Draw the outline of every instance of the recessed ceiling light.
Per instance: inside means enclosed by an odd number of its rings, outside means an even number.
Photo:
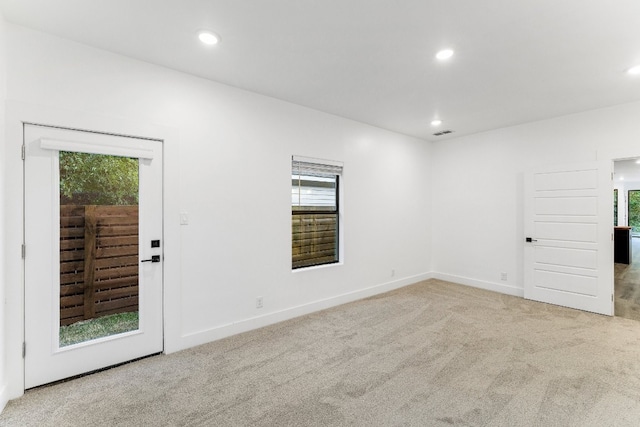
[[[639,64],[628,69],[627,72],[628,74],[633,75],[640,75],[640,64]]]
[[[619,179],[620,181],[624,181],[624,177],[622,175]]]
[[[446,60],[452,57],[454,53],[454,51],[450,49],[445,49],[440,51],[436,54],[436,58],[439,60]]]
[[[436,127],[441,125],[442,123],[443,122],[439,119],[434,119],[436,120],[431,121],[431,126],[432,126]]]
[[[635,161],[636,164],[640,164],[640,159],[639,159]]]
[[[201,42],[207,45],[214,45],[220,42],[220,37],[216,34],[210,31],[201,31],[198,33],[198,37]]]

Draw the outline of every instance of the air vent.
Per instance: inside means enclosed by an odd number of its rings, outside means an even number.
[[[450,134],[454,132],[450,130],[445,130],[432,134],[435,136],[440,136]]]

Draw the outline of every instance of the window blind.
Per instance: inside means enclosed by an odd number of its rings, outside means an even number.
[[[339,175],[342,173],[342,166],[337,164],[332,164],[318,163],[301,160],[297,160],[294,156],[292,160],[292,174],[300,176],[308,176],[329,177]]]

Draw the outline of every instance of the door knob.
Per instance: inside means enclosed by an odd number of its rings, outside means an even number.
[[[160,262],[160,255],[154,255],[150,258],[152,259],[141,260],[140,262],[150,262],[155,263]]]

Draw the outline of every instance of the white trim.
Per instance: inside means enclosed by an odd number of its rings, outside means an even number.
[[[44,138],[40,138],[40,148],[45,149],[73,152],[78,152],[109,155],[124,157],[144,159],[154,159],[154,154],[153,150],[129,147],[120,147],[72,141],[66,141]]]
[[[524,288],[512,285],[504,284],[480,280],[459,276],[443,273],[433,273],[433,278],[454,283],[486,290],[519,297],[524,298]]]
[[[182,335],[181,345],[183,349],[207,343],[252,330],[336,306],[370,297],[420,282],[432,278],[432,273],[423,273],[417,275],[377,285],[371,287],[324,299],[290,308],[235,322],[221,325],[211,328]]]

